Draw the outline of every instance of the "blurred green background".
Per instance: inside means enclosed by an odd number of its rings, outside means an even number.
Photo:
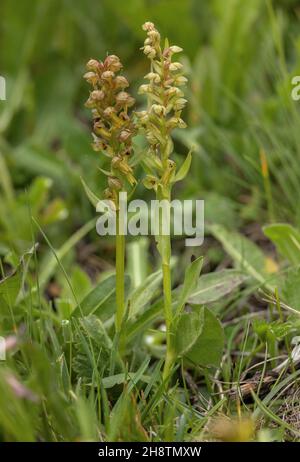
[[[176,134],[176,156],[183,158],[189,147],[194,146],[195,152],[191,174],[176,192],[178,197],[206,198],[206,220],[224,223],[229,227],[250,222],[266,222],[273,219],[290,221],[299,226],[300,216],[297,203],[300,198],[300,152],[299,107],[291,98],[291,77],[300,73],[299,1],[231,0],[105,0],[1,0],[0,57],[0,72],[7,80],[7,101],[0,101],[0,252],[4,256],[10,248],[21,254],[32,241],[32,226],[29,218],[32,213],[57,246],[95,214],[84,193],[80,177],[99,195],[104,187],[104,180],[98,168],[104,160],[91,150],[90,115],[84,104],[90,90],[82,78],[88,58],[104,58],[108,52],[119,55],[124,65],[124,72],[131,83],[130,91],[134,94],[147,71],[147,61],[140,49],[145,36],[140,26],[147,20],[153,21],[170,42],[184,48],[183,60],[189,81],[186,92],[190,102],[185,117],[189,128]],[[270,192],[262,177],[260,154],[264,150],[270,173]]]

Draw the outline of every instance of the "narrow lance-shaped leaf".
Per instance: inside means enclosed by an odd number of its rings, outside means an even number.
[[[104,321],[115,313],[115,299],[116,283],[116,279],[115,275],[113,275],[102,281],[77,305],[72,313],[72,317],[87,316],[91,314],[96,314]],[[130,280],[129,276],[125,276],[125,290],[128,294],[130,284]]]
[[[188,173],[191,165],[192,157],[192,148],[188,153],[183,163],[180,167],[172,182],[174,183],[180,181],[184,179]]]
[[[195,289],[198,283],[199,277],[203,262],[203,257],[199,257],[190,264],[186,270],[185,275],[184,283],[181,289],[178,302],[176,309],[176,313],[179,314],[183,309],[186,302]]]
[[[100,201],[100,197],[99,199],[88,186],[83,179],[82,177],[81,180],[81,181],[84,188],[86,194],[89,200],[95,208]]]

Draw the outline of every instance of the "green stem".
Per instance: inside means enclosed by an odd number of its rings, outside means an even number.
[[[164,307],[164,315],[166,326],[166,355],[163,373],[163,381],[168,380],[173,366],[174,356],[172,349],[172,332],[171,334],[173,314],[172,313],[172,292],[170,260],[171,258],[171,241],[170,234],[166,235],[163,235],[163,220],[162,211],[160,208],[159,219],[159,233],[158,240],[159,250],[162,261],[163,285]],[[171,192],[169,187],[166,187],[163,192],[159,187],[157,194],[157,199],[170,201]]]
[[[163,273],[163,280],[164,302],[164,313],[166,325],[166,355],[163,373],[163,380],[167,380],[171,372],[172,367],[173,363],[172,340],[171,335],[172,313],[172,306],[171,283],[171,278],[170,263],[162,265]]]
[[[116,333],[119,334],[120,333],[123,320],[125,312],[125,295],[124,282],[125,260],[125,237],[122,231],[124,217],[122,217],[122,213],[120,213],[119,207],[117,204],[116,221],[116,309],[115,323],[116,329]]]

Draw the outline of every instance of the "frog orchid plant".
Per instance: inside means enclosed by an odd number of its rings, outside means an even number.
[[[124,89],[129,86],[126,78],[116,74],[123,68],[118,56],[110,55],[102,62],[92,59],[87,64],[87,72],[84,77],[93,87],[86,104],[92,111],[94,123],[93,134],[94,139],[93,148],[105,154],[110,160],[110,172],[104,171],[108,178],[108,187],[104,192],[104,197],[112,200],[115,205],[117,214],[116,253],[116,304],[117,308],[115,322],[117,334],[121,331],[126,309],[124,299],[124,236],[119,233],[122,217],[118,216],[118,193],[135,185],[136,181],[130,159],[133,153],[133,137],[139,133],[144,133],[147,146],[142,162],[146,175],[142,182],[147,189],[153,189],[159,202],[163,200],[170,204],[172,187],[174,183],[183,179],[189,170],[191,159],[190,152],[178,172],[175,161],[171,157],[174,150],[172,138],[172,131],[177,128],[185,128],[186,124],[180,116],[187,102],[181,89],[187,81],[183,74],[183,65],[172,58],[183,50],[177,46],[170,46],[167,39],[162,47],[160,34],[152,22],[147,22],[142,26],[147,35],[142,49],[150,62],[150,71],[144,78],[148,81],[139,88],[139,94],[146,96],[147,103],[146,110],[129,114],[128,109],[132,107],[135,101]],[[161,259],[163,279],[164,307],[164,314],[166,326],[166,354],[164,372],[164,379],[167,380],[171,373],[176,356],[172,339],[177,317],[172,308],[172,290],[170,261],[171,257],[171,236],[162,232],[163,217],[160,209],[158,232],[156,238],[157,246]]]
[[[125,265],[125,237],[123,231],[123,218],[120,212],[119,203],[119,192],[125,191],[136,184],[133,169],[130,165],[129,160],[133,152],[132,138],[136,133],[136,126],[129,111],[136,101],[125,89],[129,86],[127,79],[119,73],[123,67],[119,58],[114,55],[108,55],[103,62],[93,59],[87,63],[87,73],[83,76],[93,88],[85,105],[92,110],[93,122],[93,149],[106,155],[110,162],[110,171],[101,170],[108,177],[108,186],[104,193],[104,198],[112,201],[116,211],[116,314],[115,318],[116,332],[120,334],[125,311],[124,269]]]
[[[143,182],[144,187],[155,190],[157,201],[166,201],[168,217],[170,222],[170,208],[172,185],[176,182],[184,178],[190,166],[191,158],[191,153],[189,153],[184,163],[176,174],[176,162],[171,159],[174,148],[172,137],[172,131],[176,128],[186,128],[186,124],[180,116],[187,102],[181,89],[187,82],[187,78],[183,74],[183,65],[172,58],[183,50],[176,45],[170,46],[167,39],[162,47],[160,33],[152,22],[147,22],[142,26],[147,35],[142,49],[150,62],[150,71],[145,77],[147,83],[140,86],[139,93],[147,97],[147,109],[137,113],[139,129],[144,132],[148,143],[148,150],[143,162],[147,174]],[[164,314],[166,326],[166,341],[167,347],[164,371],[164,379],[167,380],[176,357],[173,338],[174,334],[175,322],[172,306],[172,292],[170,260],[171,256],[171,241],[170,234],[163,233],[163,210],[160,210],[159,223],[159,232],[156,237],[157,247],[161,257],[163,278],[164,308]]]

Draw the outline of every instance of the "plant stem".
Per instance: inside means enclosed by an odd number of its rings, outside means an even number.
[[[171,332],[173,315],[172,314],[171,269],[170,270],[171,248],[170,232],[168,235],[163,234],[163,212],[161,208],[159,211],[159,234],[158,238],[159,250],[162,261],[163,283],[164,307],[164,315],[166,326],[166,355],[163,373],[163,381],[167,380],[170,375],[173,363],[174,357],[172,349],[172,336]],[[163,192],[159,187],[157,194],[157,199],[170,201],[171,192],[169,187],[166,187]],[[169,215],[168,218],[170,220]]]
[[[172,307],[171,284],[171,277],[170,264],[162,264],[163,274],[163,280],[164,302],[164,311],[166,326],[166,355],[163,373],[163,379],[167,380],[171,372],[173,362],[172,343],[171,333],[172,315]]]
[[[121,330],[122,322],[124,317],[125,311],[125,291],[124,287],[125,253],[125,237],[123,231],[123,222],[122,211],[120,211],[119,204],[117,204],[116,219],[116,315],[115,319],[116,333],[119,334]]]

